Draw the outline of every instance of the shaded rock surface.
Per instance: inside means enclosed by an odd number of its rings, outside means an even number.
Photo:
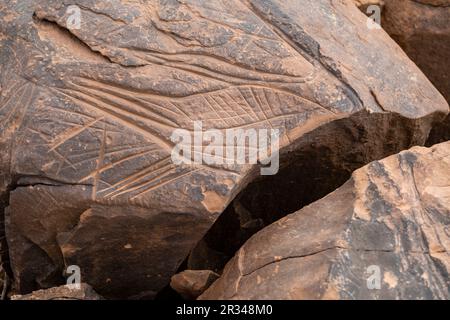
[[[219,272],[249,237],[264,227],[331,193],[348,180],[353,171],[372,161],[398,152],[404,146],[414,144],[409,138],[416,129],[402,122],[402,118],[395,116],[373,115],[370,122],[365,122],[363,118],[357,117],[336,121],[304,135],[296,150],[289,152],[286,157],[288,164],[281,167],[279,173],[275,176],[261,177],[248,185],[227,208],[191,253],[187,262],[188,269],[209,269]],[[382,141],[374,145],[370,141],[375,141],[382,136]]]
[[[7,209],[8,236],[11,259],[16,278],[16,287],[19,292],[30,292],[36,287],[50,287],[55,283],[65,283],[61,270],[65,270],[66,265],[80,265],[82,279],[89,279],[93,287],[108,297],[114,297],[120,287],[120,295],[124,297],[141,298],[152,298],[157,292],[148,290],[149,286],[164,287],[168,281],[159,275],[164,272],[173,274],[177,271],[176,266],[167,256],[183,257],[184,253],[182,248],[190,245],[183,242],[190,232],[190,237],[196,237],[196,224],[189,215],[172,213],[169,220],[165,211],[129,206],[106,206],[97,204],[91,199],[91,187],[63,185],[59,186],[38,185],[16,188],[10,195],[10,205]],[[177,243],[170,253],[166,253],[169,240]],[[144,268],[141,263],[148,263],[152,268]],[[167,239],[167,230],[173,230]],[[141,293],[138,297],[134,297],[137,291]]]
[[[209,270],[186,270],[173,276],[172,275],[170,286],[185,299],[190,300],[196,299],[198,297],[209,288],[210,285],[219,278],[219,275]]]
[[[90,285],[82,283],[79,287],[75,287],[75,285],[67,285],[41,290],[35,291],[30,294],[24,295],[16,295],[11,297],[11,300],[103,300],[103,298],[96,293]]]
[[[450,19],[450,2],[446,0],[435,1],[431,0],[385,0],[382,18],[382,26],[426,75],[443,95],[450,101],[450,67],[448,62],[450,58],[450,24],[448,23]]]
[[[333,193],[293,214],[278,221],[253,236],[238,252],[226,267],[222,276],[199,298],[204,299],[450,299],[450,141],[429,148],[417,147],[372,163],[354,172],[351,179]],[[369,285],[379,270],[379,287]]]
[[[417,1],[407,0],[387,0],[383,15],[382,26],[403,49],[408,55],[419,67],[450,103],[450,1],[446,0],[423,0]],[[448,116],[441,124],[434,127],[427,142],[430,146],[437,143],[450,140],[450,117]]]
[[[7,199],[1,206],[5,214],[11,266],[18,289],[22,293],[63,284],[62,272],[67,265],[79,265],[84,279],[106,298],[152,298],[165,286],[188,254],[236,195],[259,174],[258,165],[219,164],[215,165],[175,165],[170,159],[175,143],[169,138],[175,129],[193,130],[193,121],[202,121],[204,130],[215,128],[222,132],[230,128],[279,129],[283,168],[296,163],[296,152],[305,155],[311,144],[351,161],[341,163],[347,173],[359,165],[416,144],[423,144],[432,125],[448,113],[448,105],[422,73],[383,31],[366,32],[366,19],[349,1],[333,2],[322,0],[218,1],[102,1],[80,0],[70,1],[79,11],[79,26],[74,25],[68,5],[56,0],[12,1],[0,4],[0,195]],[[338,136],[342,131],[351,140]]]
[[[449,102],[450,100],[450,65],[448,62],[450,58],[450,1],[446,0],[383,0],[380,4],[383,8],[381,25],[419,67]],[[450,117],[447,117],[442,123],[434,128],[431,132],[427,145],[431,145],[445,141],[450,140]],[[355,0],[360,9],[366,12],[367,2],[371,4],[378,1],[366,0]]]
[[[9,286],[9,280],[7,275],[3,269],[4,268],[0,268],[0,300],[4,300],[7,298]]]

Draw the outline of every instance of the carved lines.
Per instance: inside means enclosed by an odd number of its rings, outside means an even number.
[[[0,111],[6,108],[12,100],[14,98],[18,95],[16,94],[23,94],[24,88],[26,84],[26,82],[17,82],[10,88],[9,93],[10,91],[10,96],[8,97],[6,97],[6,101],[0,101]]]
[[[18,99],[14,101],[8,114],[5,119],[0,119],[3,123],[4,128],[1,132],[2,136],[5,137],[14,135],[14,133],[18,131],[22,124],[24,120],[27,113],[28,109],[33,102],[35,95],[35,88],[34,84],[30,82],[26,82],[23,86],[20,95]],[[16,159],[14,152],[14,139],[11,139],[10,145],[11,149],[9,162],[9,168],[14,168],[14,162]]]
[[[101,167],[97,168],[98,169],[94,172],[79,180],[79,184],[93,177],[95,174],[104,172],[111,169],[120,164],[148,154],[157,150],[158,149],[153,146],[142,146],[138,148],[140,149],[144,149],[148,148],[150,149],[146,150],[126,156]],[[73,164],[76,165],[82,163],[82,162],[91,161],[94,159],[92,158],[88,159],[85,159],[79,162]],[[133,149],[127,148],[126,150],[116,151],[117,152],[129,151]],[[105,152],[104,155],[105,157],[111,154],[112,153]]]
[[[145,136],[150,138],[153,142],[158,144],[163,149],[169,152],[173,149],[173,145],[171,142],[164,138],[156,131],[147,125],[137,121],[134,119],[133,115],[118,109],[103,102],[84,94],[83,93],[67,89],[61,89],[56,89],[77,104],[86,106],[89,108],[93,107],[98,110],[109,116],[126,127],[133,129]]]
[[[92,199],[96,200],[98,186],[100,178],[100,169],[103,165],[104,160],[105,156],[107,140],[107,126],[105,122],[104,124],[104,128],[103,135],[101,141],[101,146],[100,146],[96,169],[93,175],[94,181],[92,191]]]
[[[67,141],[77,136],[85,130],[94,125],[98,122],[104,119],[102,116],[101,118],[93,120],[93,121],[87,124],[82,126],[79,128],[73,128],[75,127],[70,128],[58,136],[54,140],[54,141],[51,145],[49,151],[50,152],[54,150]]]
[[[153,185],[149,186],[139,193],[131,198],[131,200],[134,200],[139,197],[147,193],[163,186],[173,181],[178,180],[188,175],[200,170],[201,169],[194,169],[194,170],[182,173],[181,174],[177,173],[176,175],[169,179],[162,179],[157,183]]]
[[[171,161],[170,156],[163,159],[123,179],[107,188],[101,191],[101,193],[111,191],[103,196],[113,199],[121,195],[132,192],[153,184],[153,183],[163,179],[170,173],[175,173],[175,165]]]
[[[62,145],[66,141],[76,136],[88,128],[92,128],[100,121],[109,118],[120,123],[126,128],[135,130],[151,140],[152,146],[143,147],[111,163],[105,163],[105,158],[108,154],[105,137],[106,133],[106,121],[104,125],[103,139],[98,153],[96,169],[78,181],[80,183],[93,178],[94,185],[93,196],[113,199],[126,195],[132,200],[145,195],[165,185],[201,169],[208,169],[208,167],[182,169],[172,164],[169,154],[173,145],[168,138],[174,129],[181,128],[192,131],[192,119],[204,120],[207,125],[217,129],[242,128],[263,125],[274,128],[276,123],[295,117],[309,111],[320,109],[328,110],[314,102],[294,94],[263,86],[235,86],[207,93],[201,93],[186,97],[167,98],[123,87],[119,84],[111,84],[100,81],[78,77],[68,84],[69,88],[54,88],[60,93],[78,105],[99,111],[104,115],[100,119],[93,118],[85,125],[67,130],[51,145],[51,151]],[[166,153],[162,159],[113,182],[108,183],[101,180],[101,174],[121,163],[143,157],[152,152]],[[67,162],[71,167],[90,160],[89,158],[76,162]],[[108,185],[102,190],[98,190],[100,181]],[[217,168],[221,171],[228,171],[224,168]]]

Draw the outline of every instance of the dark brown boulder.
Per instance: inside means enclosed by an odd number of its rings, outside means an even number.
[[[185,253],[182,248],[189,246],[184,239],[190,237],[196,237],[196,223],[202,223],[200,216],[196,222],[188,215],[171,213],[171,218],[167,219],[167,213],[162,210],[154,210],[126,205],[106,206],[97,203],[91,199],[92,188],[84,186],[59,186],[38,185],[16,188],[10,195],[10,205],[7,210],[8,235],[11,261],[16,279],[16,287],[19,292],[28,292],[33,290],[34,286],[45,288],[51,287],[55,283],[64,283],[63,270],[70,265],[80,266],[82,282],[89,280],[94,288],[109,297],[114,297],[119,287],[121,296],[136,298],[150,298],[158,293],[149,290],[152,286],[162,288],[167,284],[167,280],[161,274],[174,274]],[[176,242],[171,251],[167,252],[170,240]],[[150,264],[151,268],[142,267],[142,262]],[[172,230],[170,237],[165,235],[166,230]],[[180,260],[175,262],[168,257]],[[138,296],[134,296],[137,292],[142,293]]]
[[[402,48],[406,53],[419,67],[450,103],[450,65],[448,62],[450,58],[450,0],[354,0],[365,13],[368,4],[375,4],[379,5],[383,8],[381,25]],[[450,140],[450,117],[448,117],[439,125],[435,126],[431,132],[427,144],[430,145],[445,141]]]
[[[450,2],[446,0],[385,0],[385,5],[382,23],[383,27],[408,55],[419,67],[446,99],[450,104]],[[450,140],[450,115],[440,125],[436,125],[430,133],[427,145],[432,145],[441,142]]]
[[[254,235],[227,265],[223,274],[200,298],[205,299],[450,299],[450,141],[429,148],[417,147],[372,163],[354,172],[350,180],[333,193],[293,214],[289,215]]]
[[[384,5],[382,17],[382,26],[420,68],[442,94],[450,101],[450,67],[448,62],[450,58],[450,2],[447,0],[384,0]]]
[[[382,31],[367,32],[365,17],[349,2],[281,0],[259,1],[113,1],[75,0],[71,8],[57,0],[11,1],[1,4],[0,21],[0,195],[6,199],[6,222],[12,270],[19,290],[23,293],[62,284],[64,268],[72,264],[80,265],[83,279],[107,298],[152,298],[166,285],[181,263],[234,197],[259,174],[258,165],[175,165],[170,158],[175,145],[170,138],[175,129],[193,130],[195,120],[202,121],[204,130],[215,128],[222,132],[229,128],[280,129],[281,161],[296,161],[285,156],[288,152],[308,145],[335,151],[337,161],[349,171],[367,162],[416,144],[423,144],[432,125],[448,113],[448,105],[422,73]],[[335,130],[341,130],[353,138],[341,138]],[[75,12],[79,12],[79,25],[74,24]],[[352,158],[350,162],[339,161],[341,156]],[[347,147],[339,150],[335,141]]]

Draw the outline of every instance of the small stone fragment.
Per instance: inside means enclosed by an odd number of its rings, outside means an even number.
[[[15,295],[11,297],[11,300],[103,300],[103,298],[95,292],[93,288],[87,284],[83,283],[78,285],[75,284],[71,285],[65,285],[58,287],[35,291],[30,294],[24,295]]]
[[[173,276],[172,275],[170,286],[184,298],[190,300],[196,299],[199,296],[206,290],[210,287],[211,284],[219,278],[219,275],[209,270],[186,270]]]

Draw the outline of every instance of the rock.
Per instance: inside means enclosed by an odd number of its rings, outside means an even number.
[[[170,286],[177,292],[185,299],[189,300],[193,300],[195,299],[208,289],[211,284],[219,278],[219,275],[209,270],[186,270],[173,276],[172,275]]]
[[[157,294],[147,289],[153,287],[164,287],[168,281],[161,277],[163,273],[174,274],[176,270],[173,260],[184,256],[183,247],[189,245],[182,242],[185,237],[195,237],[196,226],[190,215],[171,213],[171,219],[167,219],[167,212],[130,206],[106,206],[98,204],[91,198],[92,187],[64,185],[60,186],[36,185],[25,187],[19,187],[10,193],[10,205],[7,210],[8,234],[11,261],[16,279],[16,288],[21,292],[31,292],[37,287],[49,287],[55,283],[66,283],[62,271],[69,265],[80,266],[82,281],[92,281],[91,285],[104,296],[114,298],[119,294],[116,290],[121,287],[120,297],[152,298]],[[166,251],[169,241],[178,241],[169,255]],[[142,263],[151,266],[151,270],[141,267]],[[173,230],[171,234],[165,237],[166,230]],[[137,291],[141,293],[139,297],[134,297]],[[197,221],[202,222],[200,216]]]
[[[419,67],[450,103],[450,65],[448,62],[450,58],[450,4],[448,0],[385,0],[385,5],[382,17],[382,26],[389,34],[402,48],[408,55]],[[447,117],[441,124],[433,128],[427,145],[432,145],[441,142],[450,140],[450,117]]]
[[[372,163],[354,172],[351,179],[333,193],[293,214],[282,219],[256,234],[244,245],[227,265],[223,274],[199,299],[449,299],[450,291],[450,141],[429,148],[417,147]]]
[[[253,212],[248,211],[240,201],[242,194],[231,203],[203,238],[192,251],[188,257],[187,264],[187,269],[206,269],[221,273],[225,265],[233,256],[238,249],[254,234],[269,224],[258,216],[260,215],[259,208],[248,203],[245,205],[250,207]],[[277,216],[272,213],[266,205],[265,211],[272,217]],[[250,187],[243,191],[244,195],[248,192],[247,189],[250,189],[250,193],[255,194]],[[258,204],[263,203],[257,201]],[[279,186],[284,189],[282,185]]]
[[[447,62],[450,58],[450,27],[448,21],[450,21],[450,6],[448,0],[423,0],[419,1],[409,0],[354,0],[355,4],[359,7],[362,12],[371,15],[367,10],[368,5],[379,5],[382,10],[382,21],[381,25],[419,67],[450,103],[450,67]],[[433,127],[426,145],[431,146],[437,143],[450,140],[450,115],[445,120]]]
[[[5,299],[7,295],[8,285],[7,277],[3,269],[1,267],[0,270],[0,300],[4,300]]]
[[[228,128],[280,129],[281,164],[298,163],[287,155],[310,148],[318,155],[330,153],[334,163],[347,172],[370,161],[425,141],[431,127],[448,113],[448,105],[426,78],[382,31],[367,32],[365,17],[349,2],[281,0],[224,2],[220,1],[109,1],[75,0],[68,5],[56,0],[19,1],[13,0],[3,5],[0,14],[0,173],[0,196],[5,198],[6,225],[12,271],[21,294],[63,284],[63,272],[71,263],[80,266],[83,279],[105,298],[152,298],[167,284],[182,262],[237,194],[260,175],[258,164],[177,165],[170,158],[176,144],[170,139],[175,129],[194,130],[194,121],[202,121],[203,130],[215,128],[224,133]],[[330,175],[327,167],[321,167],[322,176]]]
[[[381,7],[379,8],[383,8],[385,0],[353,0],[353,1],[363,13],[367,14],[368,13],[367,10],[369,7],[370,6],[375,5]],[[370,15],[372,14],[369,11]]]
[[[427,147],[428,146],[441,142],[450,140],[450,116],[447,116],[441,123],[434,126],[430,133],[429,137],[426,143]]]
[[[103,300],[103,298],[96,293],[90,285],[82,283],[77,287],[74,285],[65,285],[48,289],[35,291],[30,294],[26,295],[16,295],[11,297],[11,300]]]

